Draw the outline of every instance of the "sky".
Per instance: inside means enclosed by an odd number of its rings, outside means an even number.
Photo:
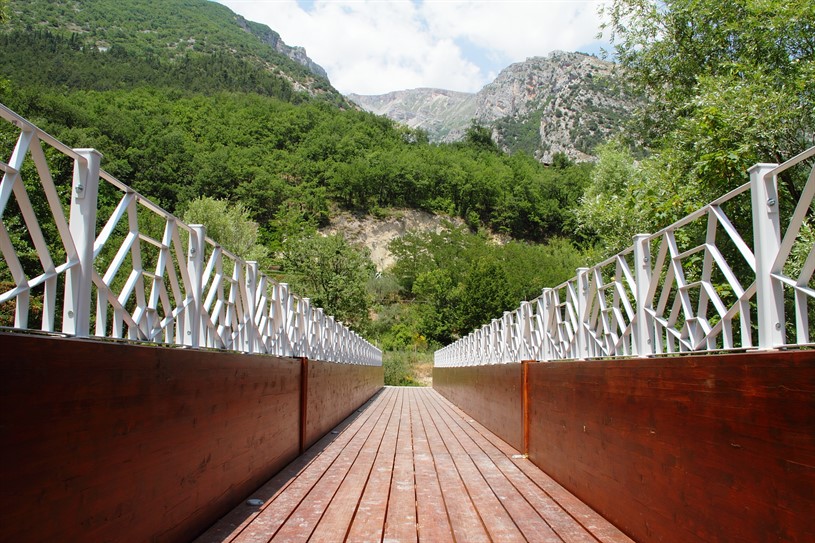
[[[494,79],[503,68],[534,56],[545,56],[555,50],[597,53],[609,46],[597,40],[600,18],[597,12],[603,0],[217,0],[247,19],[265,24],[277,32],[287,45],[304,47],[309,57],[326,70],[333,86],[343,94],[383,94],[391,91],[427,87],[475,93]]]

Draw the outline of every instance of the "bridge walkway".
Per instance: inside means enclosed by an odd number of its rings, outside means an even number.
[[[386,387],[353,415],[252,495],[198,539],[198,543],[265,541],[423,541],[432,542],[523,541],[615,543],[632,541],[505,443],[430,388]],[[249,499],[263,500],[263,505],[251,505]]]

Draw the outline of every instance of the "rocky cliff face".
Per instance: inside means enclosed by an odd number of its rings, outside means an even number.
[[[562,152],[571,158],[580,161],[590,160],[594,147],[621,129],[637,102],[633,95],[626,90],[617,67],[611,63],[586,54],[557,52],[545,57],[536,57],[510,66],[501,72],[497,78],[477,94],[475,120],[482,124],[492,126],[494,139],[509,151],[523,150],[532,154],[544,162],[550,162],[555,153]]]
[[[594,147],[622,128],[638,101],[623,83],[618,69],[614,64],[586,54],[556,52],[546,57],[535,57],[508,67],[493,81],[475,95],[434,89],[421,89],[395,92],[379,96],[351,96],[347,97],[366,110],[381,114],[412,127],[427,130],[433,141],[456,141],[473,119],[483,125],[492,127],[494,140],[508,152],[524,151],[533,155],[543,162],[550,162],[555,153],[562,152],[576,161],[591,160]]]
[[[345,97],[367,111],[385,116],[411,127],[426,130],[433,141],[455,141],[460,139],[468,125],[475,116],[475,94],[427,88],[397,91],[382,95],[362,95],[352,94]]]
[[[324,69],[307,56],[306,51],[303,47],[295,46],[290,46],[284,43],[279,34],[265,25],[249,21],[239,15],[235,15],[235,20],[240,27],[247,32],[256,36],[263,42],[275,49],[278,52],[307,68],[314,74],[327,80],[328,76]]]

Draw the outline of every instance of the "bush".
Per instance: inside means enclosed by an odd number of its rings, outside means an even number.
[[[429,386],[432,382],[432,376],[433,356],[432,352],[412,351],[387,351],[383,353],[384,384],[390,386]]]

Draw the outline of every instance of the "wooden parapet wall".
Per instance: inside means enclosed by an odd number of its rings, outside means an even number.
[[[642,359],[528,364],[528,454],[531,461],[637,541],[656,541],[672,543],[785,541],[801,543],[815,540],[815,400],[815,351],[796,351]],[[442,388],[457,387],[455,397],[480,396],[480,403],[498,408],[502,398],[483,385],[473,386],[472,368],[435,369]],[[471,397],[461,408],[482,423],[480,416],[466,409],[477,400]]]
[[[384,375],[382,366],[373,366],[342,364],[308,360],[307,403],[304,438],[304,449],[312,445],[381,389],[383,385]]]
[[[681,543],[723,541],[815,541],[815,352],[798,352],[686,357],[616,361],[532,364],[529,368],[530,404],[530,459],[562,484],[636,540]]]
[[[506,364],[447,368],[433,368],[433,388],[488,429],[518,450],[524,449],[524,425],[522,392],[522,364]]]
[[[297,359],[9,334],[0,334],[0,489],[0,539],[11,541],[189,541],[297,456],[300,446],[303,399],[301,361]],[[319,390],[311,388],[311,399],[320,398]]]

